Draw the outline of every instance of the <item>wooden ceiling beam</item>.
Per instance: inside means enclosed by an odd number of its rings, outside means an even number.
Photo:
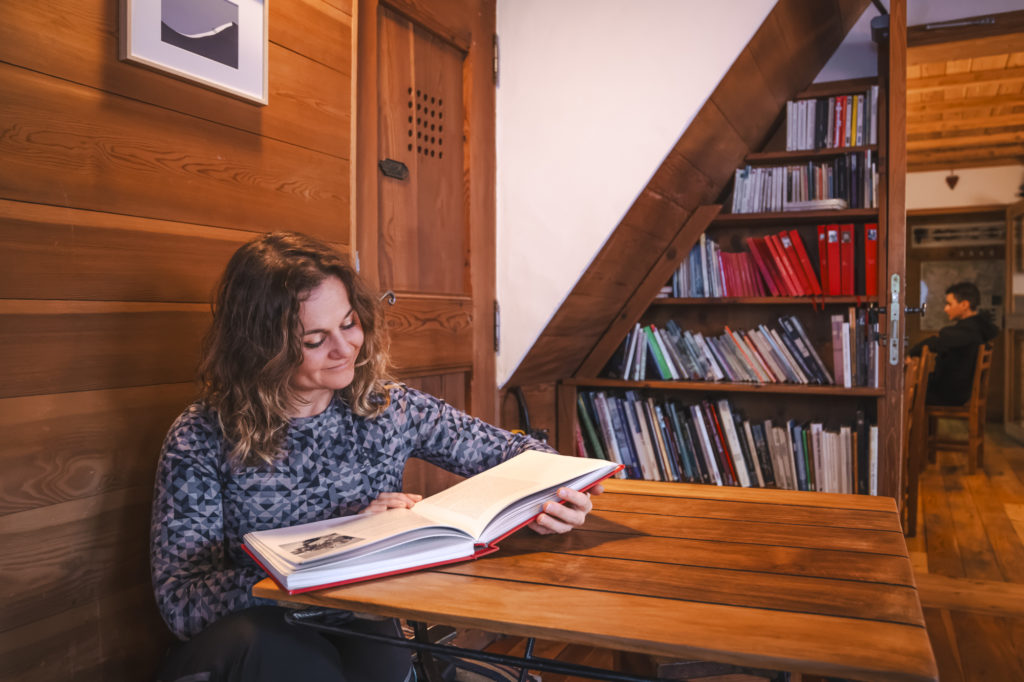
[[[907,124],[907,131],[908,139],[913,139],[912,135],[938,132],[955,131],[968,131],[1024,125],[1024,111],[1019,113],[1000,116],[983,116],[933,120],[916,122]]]
[[[978,119],[974,128],[962,129],[944,129],[940,131],[907,133],[907,140],[914,142],[923,142],[940,143],[944,141],[951,141],[970,138],[992,139],[996,136],[1024,132],[1024,120],[1019,121],[1015,124],[1000,126],[990,125]]]
[[[960,86],[994,84],[1024,81],[1024,67],[1012,67],[1004,69],[992,69],[910,79],[907,80],[908,94],[943,89]],[[1024,40],[1021,45],[1024,47]]]
[[[1001,97],[986,97],[958,99],[950,101],[936,101],[924,103],[912,103],[908,102],[907,107],[908,123],[910,117],[923,114],[948,113],[958,111],[968,111],[974,109],[981,109],[1002,107],[1007,108],[1024,107],[1024,97],[1018,96],[1013,98]]]
[[[945,169],[1024,164],[1024,144],[1011,144],[994,146],[967,148],[954,150],[936,151],[916,151],[908,153],[908,171],[938,170]]]
[[[957,137],[933,137],[925,139],[908,140],[907,144],[908,150],[933,149],[949,149],[990,145],[1009,144],[1024,142],[1024,130],[1019,128],[1008,132],[996,133],[986,133],[978,135],[968,135]]]

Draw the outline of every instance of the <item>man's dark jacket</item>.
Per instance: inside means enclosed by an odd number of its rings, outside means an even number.
[[[926,402],[935,405],[964,405],[970,397],[978,349],[980,345],[989,341],[997,335],[998,329],[987,311],[980,311],[975,315],[958,321],[952,325],[942,328],[937,336],[932,336],[915,345],[908,353],[912,356],[919,356],[923,347],[927,346],[937,355],[934,372],[929,379]]]

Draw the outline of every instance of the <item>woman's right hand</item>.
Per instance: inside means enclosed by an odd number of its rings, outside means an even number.
[[[359,513],[364,514],[373,514],[380,513],[393,508],[412,508],[416,503],[422,499],[422,495],[397,492],[382,492],[364,509]]]

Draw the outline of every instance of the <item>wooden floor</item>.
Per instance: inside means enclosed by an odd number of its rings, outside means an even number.
[[[919,525],[916,536],[907,540],[915,568],[930,637],[943,682],[1024,680],[1024,447],[1004,436],[998,426],[987,430],[984,467],[969,476],[964,455],[940,452],[936,463],[929,466],[920,479]]]
[[[917,534],[907,540],[942,682],[1024,682],[1024,447],[1006,437],[998,427],[990,428],[986,436],[984,467],[972,475],[967,474],[966,459],[958,453],[939,453],[938,460],[921,475]],[[616,660],[611,652],[539,641],[533,655],[601,667],[611,667]],[[505,653],[521,654],[525,646],[522,639],[502,638],[488,648]],[[567,682],[579,679],[546,674],[543,682]],[[746,676],[716,677],[719,682],[753,679]]]

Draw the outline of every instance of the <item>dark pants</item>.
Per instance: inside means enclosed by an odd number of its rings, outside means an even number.
[[[361,638],[326,635],[304,626],[290,625],[284,621],[285,607],[257,606],[229,615],[215,622],[193,638],[172,648],[162,666],[157,679],[162,682],[262,682],[296,680],[308,682],[411,682],[414,678],[409,650]],[[365,620],[354,618],[346,624],[349,629],[378,634],[402,636],[396,620]]]

